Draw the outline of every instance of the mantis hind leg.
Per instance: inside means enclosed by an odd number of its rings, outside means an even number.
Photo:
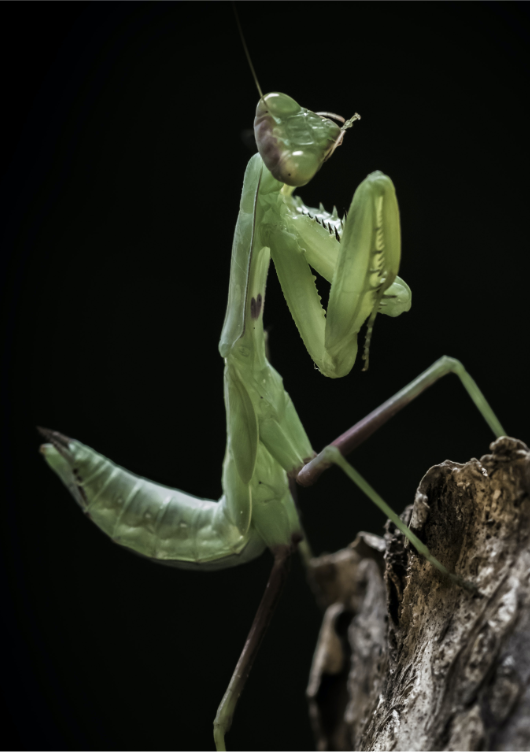
[[[274,548],[274,563],[262,598],[243,649],[223,698],[219,706],[214,722],[214,738],[217,750],[226,750],[224,736],[230,729],[238,700],[243,690],[262,641],[278,603],[290,568],[290,558],[299,541],[294,539],[291,546],[280,545]]]

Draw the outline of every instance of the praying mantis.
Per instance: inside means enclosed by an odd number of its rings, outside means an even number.
[[[228,440],[223,467],[223,494],[217,504],[136,476],[80,442],[53,430],[39,429],[48,442],[40,447],[47,464],[55,471],[89,519],[118,544],[155,562],[187,569],[222,569],[248,563],[269,548],[274,558],[271,574],[246,642],[214,721],[215,749],[225,751],[225,734],[230,730],[236,707],[282,590],[293,551],[304,545],[306,560],[310,554],[288,478],[307,484],[334,462],[383,510],[432,564],[468,589],[473,588],[444,567],[343,457],[396,412],[444,374],[456,373],[497,438],[505,432],[472,378],[456,359],[442,358],[364,422],[316,456],[281,378],[267,359],[263,319],[268,268],[272,256],[288,306],[308,351],[322,375],[335,378],[348,375],[356,359],[360,327],[367,325],[363,357],[367,367],[372,330],[378,312],[395,317],[410,309],[411,289],[397,276],[402,252],[399,213],[393,182],[379,170],[370,174],[357,189],[347,217],[307,207],[292,191],[307,184],[336,150],[359,115],[347,120],[331,113],[313,113],[279,91],[263,95],[256,79],[260,96],[253,125],[258,151],[247,166],[233,244],[227,310],[218,348],[224,360],[224,394]],[[332,284],[327,314],[322,310],[310,266]]]
[[[392,393],[425,367],[445,350],[461,357],[468,364],[464,346],[451,339],[450,341],[443,341],[442,326],[437,322],[436,315],[443,319],[444,326],[447,325],[447,331],[451,332],[451,337],[458,337],[458,319],[452,319],[450,324],[447,318],[456,313],[454,303],[442,316],[438,309],[444,290],[450,290],[449,279],[440,285],[440,292],[426,293],[427,286],[431,285],[431,291],[438,289],[434,286],[438,283],[435,272],[432,272],[431,262],[436,268],[439,268],[441,255],[452,252],[452,244],[457,245],[459,253],[456,259],[449,255],[444,257],[444,272],[452,276],[450,269],[455,269],[458,263],[461,277],[471,279],[471,269],[468,275],[464,264],[467,263],[467,255],[472,253],[473,241],[459,245],[458,238],[446,237],[446,243],[442,243],[439,250],[436,244],[438,241],[437,237],[431,237],[426,225],[430,229],[432,227],[434,219],[439,216],[437,206],[442,206],[443,227],[436,231],[445,233],[444,227],[451,224],[449,217],[459,212],[452,206],[436,203],[436,197],[440,195],[443,202],[443,194],[438,194],[436,186],[432,186],[432,197],[425,197],[425,205],[421,204],[421,211],[414,205],[414,200],[418,201],[418,195],[423,197],[423,189],[418,191],[410,189],[407,182],[410,176],[416,176],[419,182],[421,173],[420,166],[415,160],[416,149],[420,152],[419,146],[418,123],[424,122],[421,120],[421,112],[413,109],[408,99],[399,109],[395,107],[397,100],[388,101],[388,120],[392,122],[387,131],[381,131],[383,120],[381,113],[372,114],[370,121],[370,110],[356,99],[353,106],[360,111],[363,116],[362,128],[360,123],[356,133],[352,136],[349,144],[340,148],[345,151],[329,161],[315,182],[315,199],[305,199],[308,204],[317,205],[322,196],[327,209],[335,202],[332,197],[329,205],[327,199],[329,188],[326,189],[324,183],[336,183],[335,189],[339,188],[333,170],[341,170],[345,163],[348,170],[345,180],[348,196],[344,198],[342,205],[339,198],[336,201],[339,208],[349,202],[353,188],[371,170],[380,166],[393,176],[399,193],[404,218],[404,230],[409,232],[409,239],[404,246],[406,247],[404,261],[408,265],[405,275],[415,293],[415,309],[419,312],[415,320],[412,312],[407,322],[405,317],[396,321],[378,322],[379,331],[376,331],[375,348],[372,352],[372,365],[368,374],[354,373],[342,382],[327,382],[317,373],[307,369],[312,369],[302,345],[298,342],[298,335],[291,323],[284,303],[272,304],[273,289],[268,291],[267,315],[275,327],[271,333],[271,348],[272,348],[273,362],[284,377],[287,388],[293,397],[300,413],[308,421],[307,430],[317,450],[343,430],[347,425],[373,407],[385,397]],[[38,369],[42,374],[39,378],[46,384],[48,389],[46,401],[43,396],[39,396],[39,402],[43,407],[48,404],[50,392],[55,395],[53,398],[54,411],[51,406],[45,408],[46,414],[39,413],[39,419],[44,425],[54,425],[64,427],[65,432],[85,438],[88,443],[101,448],[107,455],[114,457],[125,466],[138,467],[138,459],[147,457],[152,444],[151,439],[146,438],[154,435],[154,429],[162,432],[158,434],[159,443],[165,444],[165,429],[159,428],[161,414],[167,414],[169,401],[173,404],[179,403],[179,395],[175,392],[170,400],[157,396],[157,391],[168,393],[172,385],[184,383],[186,377],[182,361],[176,359],[170,376],[167,372],[158,374],[151,385],[149,371],[140,362],[139,366],[142,375],[139,380],[148,382],[151,398],[142,404],[141,390],[137,393],[127,386],[129,379],[131,383],[137,383],[129,369],[129,361],[124,351],[122,360],[116,356],[111,357],[113,366],[123,363],[123,369],[117,368],[119,381],[112,381],[115,378],[109,374],[106,378],[108,381],[102,381],[99,372],[83,355],[84,347],[76,340],[76,328],[72,330],[73,337],[62,344],[66,359],[61,360],[61,351],[53,341],[51,345],[48,331],[43,339],[48,349],[51,347],[50,356],[53,355],[47,366]],[[109,586],[105,612],[92,624],[88,634],[83,640],[83,650],[79,656],[80,666],[83,665],[83,654],[94,645],[89,638],[90,634],[98,634],[98,624],[106,623],[113,608],[112,598],[118,598],[118,603],[123,604],[125,600],[123,593],[130,592],[131,600],[139,601],[138,589],[142,591],[141,601],[144,609],[148,610],[144,595],[147,589],[156,587],[156,577],[163,582],[163,591],[169,594],[172,609],[178,597],[180,623],[173,624],[167,639],[171,639],[171,635],[175,636],[178,630],[184,631],[188,625],[186,622],[194,621],[193,614],[184,614],[184,602],[191,602],[192,593],[201,590],[204,596],[197,596],[213,602],[216,590],[224,591],[223,603],[227,614],[234,613],[235,604],[244,601],[244,593],[254,592],[254,585],[247,591],[239,578],[247,576],[253,580],[259,570],[256,567],[262,566],[261,560],[249,566],[249,571],[247,574],[246,568],[238,568],[226,574],[210,575],[205,578],[184,573],[163,570],[162,568],[147,568],[147,573],[144,574],[146,565],[110,547],[108,554],[104,542],[95,529],[94,530],[80,518],[79,525],[76,522],[75,508],[64,522],[56,519],[49,530],[50,535],[55,533],[56,543],[53,545],[57,552],[62,551],[65,557],[65,542],[69,547],[70,572],[76,571],[76,581],[79,586],[69,588],[70,593],[75,590],[80,601],[88,601],[96,591],[99,593],[91,607],[95,614],[96,603],[101,600],[101,592],[105,591],[108,582]],[[212,369],[218,368],[217,375],[212,375],[213,389],[203,389],[202,404],[209,404],[212,406],[208,408],[212,412],[209,423],[218,423],[220,426],[218,435],[208,436],[208,448],[206,450],[209,459],[193,467],[182,467],[188,464],[183,458],[187,456],[184,448],[182,449],[182,459],[177,463],[179,465],[179,473],[191,472],[192,476],[183,481],[177,473],[164,477],[163,463],[176,460],[174,456],[175,439],[185,422],[191,432],[193,428],[193,422],[181,417],[183,401],[180,400],[180,408],[175,407],[170,417],[177,425],[167,437],[173,447],[171,454],[168,450],[157,467],[140,467],[140,472],[151,477],[157,477],[162,482],[193,490],[202,486],[202,476],[199,486],[197,473],[206,472],[206,467],[212,464],[219,468],[223,456],[212,457],[211,452],[220,452],[223,445],[222,399],[220,389],[222,375],[221,362],[215,351],[225,304],[228,263],[226,255],[222,263],[212,269],[212,279],[218,281],[218,288],[222,288],[222,300],[216,314],[219,318],[219,326],[214,323],[211,313],[205,324],[199,323],[202,326],[201,344],[205,353],[208,353],[203,366],[194,365],[195,368]],[[101,313],[93,309],[90,315],[99,317],[97,321],[99,328],[97,338],[100,346],[103,343],[103,353],[111,353],[111,343],[114,336],[123,337],[124,330],[123,318],[119,318],[121,308],[121,315],[126,318],[125,309],[134,316],[130,344],[133,345],[136,340],[139,347],[149,347],[149,336],[140,329],[144,317],[151,316],[148,320],[151,335],[160,338],[153,346],[160,348],[175,345],[173,338],[175,327],[173,322],[173,310],[158,309],[158,315],[154,317],[148,308],[156,305],[157,298],[147,291],[142,292],[142,286],[138,284],[134,288],[140,296],[150,304],[145,306],[141,317],[128,308],[128,298],[117,288],[113,296],[118,318],[111,319],[112,325],[108,336],[108,341],[104,324],[106,323]],[[318,486],[311,491],[304,523],[311,527],[311,516],[321,519],[316,530],[310,532],[313,541],[316,535],[316,549],[324,545],[331,547],[337,545],[333,528],[337,526],[337,511],[331,511],[330,506],[334,504],[334,499],[330,497],[316,506],[314,495],[318,490]],[[228,658],[226,667],[214,671],[217,661],[225,658],[224,653],[239,651],[239,644],[244,635],[231,635],[236,648],[228,648],[230,635],[218,643],[216,630],[221,626],[218,624],[202,633],[201,651],[205,651],[209,642],[216,645],[216,655],[211,657],[212,673],[224,673],[226,677],[230,671],[233,658]],[[230,172],[237,173],[234,185],[230,192],[228,188],[225,190],[232,195],[225,210],[227,215],[226,228],[218,230],[219,237],[223,232],[227,243],[230,244],[230,235],[233,229],[237,199],[241,187],[241,177],[244,169],[244,162],[248,160],[245,154],[240,165],[230,162]],[[249,703],[249,713],[239,710],[230,739],[234,743],[234,735],[246,733],[246,716],[251,716],[254,695],[262,681],[267,682],[267,671],[254,675],[252,692],[249,690],[242,700]],[[352,530],[364,527],[369,523],[359,522],[358,517],[366,507],[361,497],[355,497],[357,501],[341,511],[341,522],[337,527],[346,529],[349,526],[348,535],[343,541],[350,540]],[[177,304],[185,316],[184,308],[190,316],[201,307],[193,304],[197,302],[189,283],[178,282],[179,299]],[[433,449],[433,459],[419,459],[419,468],[403,468],[403,476],[411,477],[412,481],[417,481],[422,470],[428,466],[429,461],[451,454],[453,444],[448,440],[445,448]],[[71,293],[75,299],[75,286],[84,290],[84,275],[88,274],[90,280],[96,272],[90,269],[77,270],[77,274],[74,274],[75,285],[65,285],[55,293],[58,300],[65,300],[60,297]],[[312,101],[315,108],[322,106],[319,99],[310,100],[306,95],[298,94],[294,86],[289,87],[280,76],[281,71],[275,74],[273,68],[274,61],[271,61],[271,76],[269,80],[296,95],[303,104]],[[174,230],[175,225],[180,227],[179,233],[192,228],[186,226],[187,222],[179,217],[173,204],[169,202],[171,183],[165,186],[161,185],[159,193],[161,197],[164,191],[168,195],[167,216],[173,211],[171,229]],[[418,319],[430,320],[434,328],[433,343],[425,336],[414,336],[409,329]],[[116,446],[113,446],[113,434],[119,435],[118,424],[125,421],[127,432],[131,434],[131,448],[128,450],[129,456],[126,453],[121,455],[118,438],[116,438]],[[188,178],[192,174],[204,145],[207,142],[207,132],[202,133],[197,139],[198,144],[194,148],[195,157],[193,161],[186,162]],[[127,670],[120,651],[113,650],[107,661],[102,663],[99,678],[111,663],[114,671],[118,661],[121,672]],[[57,503],[57,488],[52,484],[53,478],[48,481],[43,469],[40,473],[41,481],[47,489],[50,510]],[[438,139],[432,136],[435,118],[422,127],[429,130],[429,139],[433,138],[438,150],[444,147],[444,138],[447,138],[447,130],[440,127]],[[331,95],[325,106],[348,114],[352,104],[351,93],[343,104],[337,103],[335,98]],[[60,363],[64,373],[69,364],[75,370],[61,386],[52,378],[52,374],[56,377],[55,364]],[[177,266],[167,274],[172,280],[186,278],[186,281],[193,278],[193,272],[188,272],[186,259],[180,261],[185,266],[185,271],[179,271]],[[179,666],[183,667],[187,651],[192,652],[189,647],[194,632],[200,630],[198,625],[183,639],[183,653],[180,655]],[[487,358],[483,337],[472,336],[468,346],[480,348],[482,359]],[[474,366],[472,372],[480,374],[481,385],[485,382],[485,390],[493,396],[492,385],[488,386],[488,379],[492,377],[487,373],[483,376],[480,369],[484,366]],[[107,410],[115,410],[114,415],[111,414],[110,420],[116,424],[103,429],[103,415],[99,411],[107,405]],[[172,323],[167,333],[167,341],[158,334],[160,323],[165,318]],[[211,491],[206,487],[201,492],[215,499],[218,494],[217,485],[219,481],[218,474],[213,481]],[[206,182],[200,194],[193,194],[197,204],[207,196],[211,186],[215,183]],[[509,343],[510,328],[499,322],[499,338],[504,337],[503,341]],[[154,278],[167,298],[171,289],[164,286],[163,274],[155,272],[159,276]],[[401,153],[404,160],[409,162],[401,168],[392,163],[392,155]],[[112,253],[112,244],[116,249],[121,248],[122,238],[118,234],[112,236],[112,242],[109,241],[109,251]],[[127,221],[134,225],[135,218],[121,208],[121,224],[127,225]],[[249,115],[246,119],[236,113],[231,118],[236,128],[242,127],[241,124],[249,121]],[[505,361],[507,370],[516,348],[506,345]],[[337,407],[326,408],[323,413],[317,394],[321,394],[324,390],[323,404],[328,400]],[[123,265],[136,263],[139,270],[141,264],[130,257],[130,251],[121,259]],[[347,494],[344,491],[333,491],[332,497],[344,496],[349,499],[354,492],[348,486]],[[378,457],[377,461],[378,468],[390,462],[389,453]],[[87,569],[95,574],[101,565],[98,576],[95,576],[94,583],[89,575],[83,576],[83,561]],[[98,395],[91,403],[94,417],[88,415],[86,405],[92,394]],[[166,608],[164,596],[160,594],[153,603],[152,609],[155,608],[155,601],[159,607]],[[326,425],[325,435],[320,440],[317,433],[318,422]],[[147,724],[148,716],[151,715],[149,705],[142,705],[143,719]],[[67,244],[73,257],[73,248],[77,247],[76,236],[71,237]],[[112,630],[121,632],[124,640],[128,641],[127,629],[122,629],[116,623]],[[277,323],[273,317],[281,314],[285,308],[285,325]],[[112,263],[104,268],[104,276],[113,275],[115,267]],[[484,272],[486,280],[491,273],[477,263],[475,268],[478,274]],[[170,618],[170,612],[161,614],[157,610],[158,617],[162,623],[159,629],[163,628],[164,620]],[[255,609],[255,603],[248,606],[247,624],[243,626],[243,632],[246,631],[251,613]],[[83,549],[79,542],[89,536],[90,545],[87,544],[83,554],[75,552]],[[190,396],[195,385],[196,377],[189,376],[188,388]],[[55,322],[61,321],[61,311],[67,307],[63,303],[55,313]],[[240,70],[237,67],[228,72],[228,77],[236,77],[239,80]],[[82,325],[86,314],[82,312],[77,315],[77,329]],[[444,175],[439,173],[444,161],[441,157],[438,165],[437,180],[444,180]],[[353,524],[344,521],[353,506],[352,514],[356,516]],[[150,687],[155,687],[156,677],[148,672],[146,681],[151,682]],[[453,441],[463,441],[468,430],[452,437]],[[371,473],[365,468],[365,474],[373,480],[378,472],[375,466]],[[164,112],[155,118],[158,128],[164,123]],[[213,284],[207,289],[211,308],[211,298],[217,286]],[[398,509],[410,500],[410,496],[394,503]],[[100,702],[96,692],[90,692],[89,702]],[[98,545],[97,557],[104,557],[96,562],[96,556],[92,557],[92,545]],[[183,438],[185,447],[188,440],[195,443],[201,438],[192,436]],[[85,620],[89,614],[85,614],[85,618],[77,619],[80,630],[85,627]],[[131,577],[136,583],[133,590],[129,578],[130,567],[133,567],[134,574]],[[432,143],[425,145],[422,154],[429,154],[429,149],[435,149]],[[407,436],[411,445],[418,445],[417,436]],[[64,319],[60,326],[60,332],[72,325]],[[462,454],[464,450],[456,448],[454,457],[465,457],[467,454]],[[294,661],[296,650],[285,656],[287,661]],[[208,720],[204,723],[206,737],[211,735]],[[387,482],[383,477],[375,483],[378,489]],[[437,431],[442,430],[443,414],[436,424]],[[357,68],[368,54],[359,53]],[[215,695],[215,703],[219,698],[220,689],[209,689]],[[144,247],[157,248],[156,234],[153,241]],[[436,310],[431,310],[429,298],[432,297],[436,302]],[[107,282],[104,281],[101,289],[104,297],[107,294]],[[133,620],[139,620],[143,614],[140,611],[134,612]],[[132,642],[127,644],[127,653],[134,648],[134,638],[131,637]],[[127,152],[127,159],[132,165],[133,149]],[[117,722],[118,714],[109,719],[110,727]],[[74,418],[75,410],[73,408],[74,401],[78,404],[80,412]],[[160,719],[157,724],[157,729],[165,728],[165,721]],[[470,116],[461,109],[458,112],[461,124],[461,118]],[[469,205],[469,196],[462,202],[462,211]],[[142,255],[142,270],[148,260],[144,251]],[[485,446],[488,439],[486,430],[480,446]],[[113,693],[114,701],[120,696],[117,685]],[[382,489],[383,496],[391,498],[390,490]],[[142,586],[138,584],[145,581],[142,578],[146,577],[149,584],[142,590]],[[169,691],[162,695],[159,703],[170,697]],[[504,118],[513,123],[517,118],[509,118],[504,108]],[[407,141],[407,133],[414,131],[414,139]],[[490,224],[490,231],[494,236],[495,217],[492,217],[493,226]],[[151,638],[145,638],[153,646],[156,630]],[[209,611],[198,621],[207,622]],[[156,258],[157,270],[161,264],[162,256]],[[88,422],[89,431],[81,423],[85,414],[85,422]],[[32,514],[41,514],[41,510],[32,507]],[[208,685],[214,683],[217,676],[209,677]],[[189,348],[193,342],[187,343],[182,332],[180,342],[185,341]],[[147,182],[145,201],[149,201],[148,184]],[[422,274],[417,282],[410,275]],[[299,370],[291,375],[290,368],[296,366]],[[325,534],[324,527],[327,527],[324,521],[329,520],[329,529]],[[342,483],[340,476],[336,473],[336,484]],[[458,399],[458,390],[455,387],[453,399]],[[293,703],[296,701],[292,690],[289,696]],[[397,435],[393,447],[395,449],[400,440]],[[133,142],[138,145],[141,142],[139,135]],[[454,185],[456,168],[447,172],[452,172]],[[407,427],[409,418],[403,418],[407,422],[398,425]],[[421,226],[422,232],[415,237],[416,230]],[[47,310],[50,310],[50,301],[44,302]],[[374,437],[373,441],[385,441],[384,435],[381,439]],[[229,600],[234,590],[236,601]],[[341,49],[346,49],[348,46],[345,39]],[[189,243],[193,243],[193,232],[190,233]],[[128,560],[123,564],[123,571],[119,562],[123,559]],[[504,274],[504,268],[496,271],[496,274]],[[459,279],[450,280],[451,284],[458,284]],[[267,660],[272,660],[274,656],[263,659],[266,667]],[[202,263],[195,269],[195,273],[200,272]],[[426,96],[427,86],[422,89],[424,98]],[[296,597],[293,589],[290,594],[290,599]],[[350,409],[357,414],[349,418]],[[339,74],[333,75],[339,85]],[[253,100],[255,96],[249,91],[249,99]],[[103,641],[98,646],[101,651],[104,649]],[[107,383],[112,385],[107,396]],[[444,402],[441,391],[439,393],[440,402]],[[470,428],[471,431],[473,421],[470,412]],[[272,629],[280,629],[281,621]],[[467,293],[470,297],[474,293],[468,288]],[[274,708],[281,715],[282,707]],[[294,54],[301,55],[303,50],[297,50]],[[64,280],[64,277],[58,272],[58,279]],[[420,445],[426,445],[429,442],[421,440]],[[199,718],[199,710],[194,711],[194,715]],[[204,715],[209,719],[211,713],[204,712]],[[181,723],[184,724],[189,718],[182,718]],[[219,17],[215,16],[215,24],[219,23]],[[391,425],[388,430],[393,434],[394,429]],[[308,185],[308,191],[313,189],[313,184]],[[218,257],[220,253],[217,249],[213,252]],[[303,703],[302,692],[300,692],[300,703]],[[436,440],[435,436],[429,438],[434,443]],[[375,141],[366,143],[373,136]],[[394,326],[390,335],[390,323]],[[160,379],[163,379],[163,385],[158,385]],[[215,577],[211,585],[209,577]],[[103,254],[101,258],[102,263],[106,260]],[[353,154],[350,158],[346,148]],[[212,265],[218,260],[210,259]],[[394,471],[394,479],[397,482],[396,471]],[[70,542],[76,540],[75,548]],[[512,285],[517,284],[517,280],[512,280]],[[351,175],[352,170],[356,173],[354,178]],[[188,585],[188,578],[191,577],[192,582]],[[151,421],[157,419],[151,428]],[[295,614],[291,617],[294,625]],[[197,353],[197,359],[201,357],[201,353]],[[79,425],[71,422],[79,420]],[[471,443],[471,451],[476,451]],[[268,282],[272,289],[273,281]],[[448,386],[439,389],[452,389]],[[112,575],[111,572],[119,572],[117,575]],[[141,732],[136,728],[135,735]],[[256,742],[256,748],[259,748],[259,741]],[[272,701],[269,693],[268,703]],[[238,49],[238,61],[241,57]],[[134,177],[131,166],[131,178]],[[515,241],[512,245],[514,247],[518,245]],[[123,710],[119,715],[123,719]],[[199,744],[198,748],[207,748]],[[88,293],[85,300],[90,300]],[[129,420],[128,415],[135,416]],[[307,619],[316,618],[309,615]],[[201,709],[200,716],[203,717],[203,711]],[[370,19],[366,19],[368,27]],[[83,584],[79,585],[79,577]],[[287,598],[285,609],[289,603]],[[409,145],[405,148],[403,142]],[[134,236],[129,243],[134,242]],[[509,289],[506,284],[503,289]],[[68,351],[68,358],[66,358],[66,350]],[[406,365],[406,371],[401,370]],[[44,518],[42,524],[47,524]],[[100,691],[105,692],[105,686]],[[144,702],[150,702],[148,697]],[[236,626],[232,626],[233,633]],[[214,48],[213,56],[216,57]],[[190,299],[185,296],[190,294]],[[111,578],[116,577],[116,582]],[[219,56],[223,50],[219,50]],[[359,86],[362,86],[362,82],[359,82]],[[480,120],[483,123],[486,118]],[[338,390],[338,396],[334,396]],[[218,450],[212,448],[218,446]],[[110,562],[106,556],[110,556]],[[150,570],[156,569],[156,573]],[[35,572],[38,578],[39,572]],[[133,623],[128,620],[125,623]],[[385,333],[389,332],[388,338]],[[290,668],[291,673],[295,670]],[[287,347],[284,352],[282,348]],[[365,399],[367,404],[363,405]],[[412,424],[414,419],[410,418]],[[117,613],[119,619],[119,608]],[[306,665],[308,665],[306,654]],[[388,91],[385,90],[388,98]],[[456,299],[463,300],[463,297]]]

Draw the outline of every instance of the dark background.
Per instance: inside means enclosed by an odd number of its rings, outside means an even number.
[[[248,150],[242,133],[251,128],[257,97],[229,5],[224,3],[128,4],[3,4],[3,136],[2,257],[6,273],[6,325],[2,341],[2,397],[6,419],[2,456],[7,469],[2,518],[2,605],[4,707],[24,749],[212,749],[212,721],[248,631],[271,566],[269,555],[238,569],[201,575],[152,565],[111,544],[82,514],[39,455],[36,423],[57,429],[90,445],[136,473],[204,497],[219,498],[225,434],[221,360],[216,349],[225,311],[231,244]],[[308,108],[363,115],[334,157],[301,193],[306,203],[347,209],[356,186],[373,169],[383,169],[395,182],[402,217],[403,255],[401,273],[413,289],[413,310],[399,319],[377,318],[368,374],[359,365],[342,381],[325,380],[313,367],[290,317],[271,267],[265,319],[270,331],[272,356],[317,451],[445,353],[461,359],[481,386],[509,434],[525,440],[529,429],[527,351],[529,152],[528,145],[529,7],[518,4],[269,3],[240,5],[241,20],[263,91],[283,90]],[[312,749],[304,692],[320,618],[298,560],[226,740],[231,749]],[[452,376],[426,394],[356,452],[354,463],[398,512],[413,500],[415,488],[428,467],[447,458],[460,462],[487,452],[492,435]],[[330,471],[314,488],[300,492],[305,524],[316,553],[348,545],[360,529],[381,533],[384,518],[338,471]]]

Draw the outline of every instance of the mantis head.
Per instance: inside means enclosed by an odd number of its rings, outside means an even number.
[[[357,113],[349,120],[345,122],[344,118],[327,112],[316,113],[300,106],[294,99],[283,93],[275,92],[263,95],[251,60],[239,19],[235,3],[233,9],[245,54],[260,97],[257,107],[254,123],[254,132],[259,153],[265,165],[274,178],[292,187],[302,187],[310,181],[333,152],[342,142],[345,130],[351,127],[354,121],[361,118]],[[343,126],[339,126],[328,118],[339,120]]]
[[[299,187],[308,183],[343,140],[345,130],[361,117],[356,114],[346,123],[342,117],[328,113],[315,113],[300,106],[294,99],[283,93],[273,92],[261,97],[257,105],[254,129],[258,150],[266,166],[276,179],[290,186]],[[333,122],[330,116],[343,122],[342,128]]]

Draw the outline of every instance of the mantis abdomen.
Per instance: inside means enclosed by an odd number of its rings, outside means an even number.
[[[88,517],[115,542],[156,562],[182,568],[219,569],[234,566],[254,558],[263,552],[265,545],[260,536],[251,528],[244,535],[230,519],[225,495],[217,502],[198,498],[140,477],[124,469],[80,442],[69,439],[56,432],[46,431],[46,436],[52,443],[43,445],[42,451],[48,464],[54,469]]]

